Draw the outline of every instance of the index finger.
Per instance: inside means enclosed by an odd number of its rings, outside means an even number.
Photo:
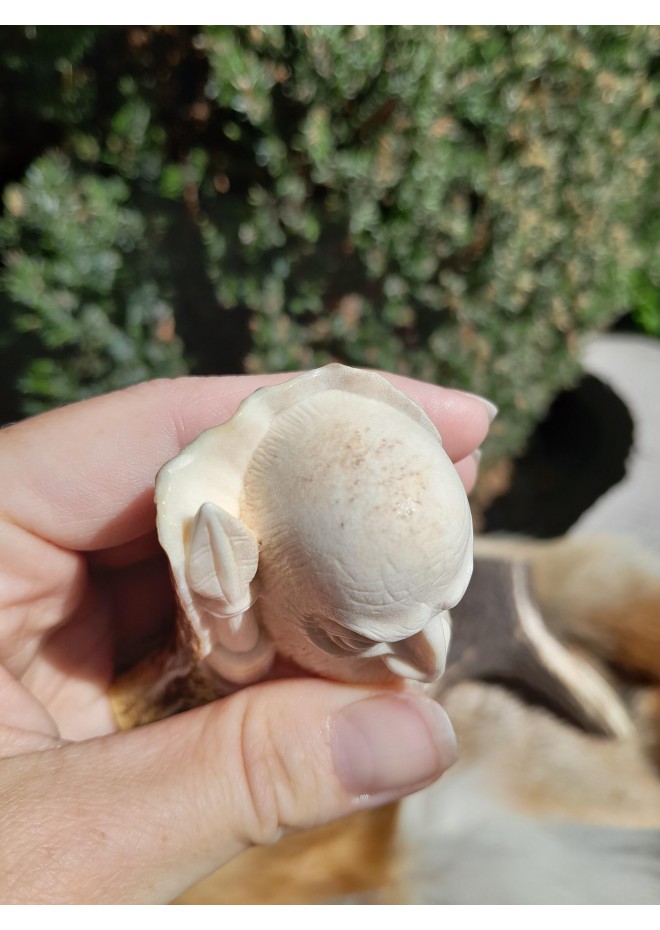
[[[260,387],[277,384],[296,376],[294,372],[268,375],[191,378],[153,381],[67,406],[8,427],[0,433],[0,485],[3,489],[4,513],[13,522],[59,546],[71,549],[88,551],[123,545],[154,529],[153,489],[156,472],[204,430],[228,420],[243,399]],[[440,431],[446,451],[455,462],[467,457],[484,440],[490,420],[485,405],[474,396],[394,375],[383,375],[425,409]]]

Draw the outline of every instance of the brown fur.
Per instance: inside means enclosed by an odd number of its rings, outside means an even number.
[[[205,677],[194,669],[184,675],[172,673],[171,651],[163,650],[142,660],[138,665],[121,676],[111,685],[110,696],[115,720],[120,731],[147,724],[179,712],[208,703],[217,697],[217,692]],[[170,682],[163,687],[163,680]]]
[[[492,555],[524,561],[530,566],[534,592],[547,625],[564,643],[576,645],[591,659],[608,663],[602,673],[610,678],[612,671],[642,682],[640,689],[632,695],[633,711],[637,708],[636,720],[646,739],[647,751],[660,769],[660,555],[644,547],[632,539],[614,536],[576,536],[540,541],[514,537],[479,537],[474,548],[477,555]]]
[[[600,537],[576,536],[547,541],[494,537],[480,537],[475,548],[477,554],[496,554],[525,561],[531,566],[534,591],[547,624],[562,639],[582,644],[595,655],[629,672],[647,675],[660,682],[660,556],[650,552],[631,539],[604,536]]]
[[[660,783],[654,766],[644,751],[643,738],[637,734],[628,739],[606,739],[593,736],[565,723],[543,709],[529,708],[503,689],[479,683],[465,682],[452,689],[443,702],[457,733],[459,744],[459,763],[444,778],[450,779],[469,766],[488,778],[488,793],[497,797],[503,806],[529,817],[638,829],[660,828]]]

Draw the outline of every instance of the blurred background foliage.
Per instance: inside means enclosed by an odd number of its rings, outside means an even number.
[[[5,421],[152,376],[301,369],[333,360],[405,373],[488,395],[502,408],[489,449],[492,456],[517,451],[557,391],[578,377],[581,337],[607,327],[624,314],[642,329],[660,336],[659,27],[183,27],[3,27],[0,31],[0,174],[3,208],[0,220],[0,418]]]

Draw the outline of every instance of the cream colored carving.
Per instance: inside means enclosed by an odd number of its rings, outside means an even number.
[[[156,487],[158,536],[169,558],[186,629],[196,660],[229,682],[243,685],[267,675],[276,653],[311,672],[347,681],[373,681],[402,676],[430,682],[444,671],[450,628],[449,609],[461,599],[472,572],[472,524],[465,490],[433,424],[416,404],[378,375],[334,364],[253,393],[228,422],[207,431],[159,471]]]

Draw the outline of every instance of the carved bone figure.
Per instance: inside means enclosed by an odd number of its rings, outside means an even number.
[[[226,682],[243,685],[267,675],[276,653],[312,672],[348,681],[386,680],[397,675],[430,682],[444,671],[450,629],[448,612],[462,597],[472,572],[472,525],[466,494],[434,425],[417,405],[378,374],[332,365],[251,395],[231,420],[204,433],[158,473],[156,488],[158,537],[169,558],[183,616],[179,617],[185,647],[202,666]]]

